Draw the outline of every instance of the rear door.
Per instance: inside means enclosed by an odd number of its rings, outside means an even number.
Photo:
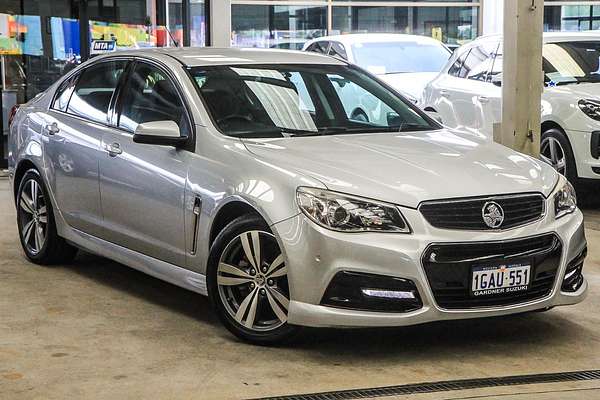
[[[44,150],[45,164],[49,171],[50,185],[62,214],[68,224],[75,229],[97,236],[101,236],[102,222],[102,215],[98,181],[99,177],[98,162],[102,155],[101,140],[107,129],[109,105],[114,94],[121,74],[125,71],[128,61],[122,60],[103,61],[88,67],[61,86],[49,110],[43,117],[43,134],[45,138]]]
[[[104,220],[104,233],[107,240],[127,248],[178,266],[185,266],[184,204],[188,151],[167,146],[134,143],[133,136],[138,124],[156,121],[173,121],[177,123],[183,136],[192,137],[192,123],[178,88],[168,71],[150,62],[136,61],[121,90],[113,123],[115,127],[104,132],[102,139],[103,155],[100,159],[100,190]]]

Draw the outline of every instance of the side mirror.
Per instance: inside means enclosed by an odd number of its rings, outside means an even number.
[[[496,74],[491,77],[491,82],[496,86],[501,87],[502,85],[502,74]]]
[[[165,120],[143,123],[138,125],[133,136],[133,141],[136,143],[179,147],[187,142],[188,136],[181,136],[179,126],[173,121]]]

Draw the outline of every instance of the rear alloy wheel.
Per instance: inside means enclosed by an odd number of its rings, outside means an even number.
[[[288,339],[297,329],[287,324],[287,317],[290,300],[289,288],[287,275],[288,269],[277,241],[264,222],[257,217],[247,216],[239,218],[227,226],[217,238],[211,250],[209,282],[209,292],[211,300],[221,319],[229,330],[242,339],[259,344],[269,344]]]
[[[28,179],[25,183],[20,194],[19,211],[21,215],[20,222],[20,232],[22,241],[26,251],[33,255],[39,254],[46,242],[48,219],[46,200],[41,187],[35,179]]]
[[[577,180],[577,172],[573,153],[569,142],[564,133],[557,129],[550,129],[542,134],[540,150],[540,158],[551,166],[560,173],[566,177],[571,183],[575,185]]]
[[[31,169],[25,173],[21,181],[17,195],[17,221],[21,243],[26,256],[36,264],[49,264],[71,262],[78,250],[71,246],[62,238],[58,236],[54,219],[52,206],[42,180],[37,170]]]

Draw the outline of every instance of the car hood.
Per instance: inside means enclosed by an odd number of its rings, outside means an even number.
[[[511,193],[538,192],[549,195],[557,180],[557,173],[546,164],[497,144],[478,139],[470,135],[448,130],[426,132],[367,134],[303,137],[255,140],[244,139],[245,147],[263,162],[291,174],[302,174],[322,182],[328,189],[380,200],[415,208],[423,201],[428,200]]]
[[[550,94],[563,94],[575,97],[577,100],[582,99],[591,99],[600,100],[600,83],[581,83],[579,84],[569,84],[552,87],[548,87],[543,90]]]
[[[420,72],[418,73],[402,73],[379,75],[379,78],[394,88],[402,92],[404,92],[412,96],[416,99],[421,99],[423,91],[426,85],[436,77],[440,73],[436,72]]]

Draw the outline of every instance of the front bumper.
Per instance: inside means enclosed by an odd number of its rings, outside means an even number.
[[[600,158],[597,153],[599,144],[598,139],[600,136],[600,127],[591,125],[587,131],[569,129],[565,130],[570,142],[574,154],[577,171],[579,178],[590,179],[600,179]]]
[[[289,323],[298,325],[320,327],[374,327],[411,325],[443,320],[498,316],[578,303],[585,298],[587,291],[587,281],[571,294],[560,290],[568,263],[584,250],[586,245],[582,214],[579,210],[571,215],[557,220],[548,216],[538,222],[522,227],[500,232],[471,232],[436,229],[428,225],[417,210],[403,209],[402,212],[416,233],[408,234],[357,233],[353,234],[329,231],[313,224],[301,214],[274,225],[273,229],[277,235],[287,260],[291,299],[288,314]],[[433,243],[480,242],[510,240],[540,235],[552,232],[557,235],[562,244],[560,261],[551,291],[547,296],[511,305],[461,309],[444,309],[437,304],[420,259],[428,246]],[[422,307],[416,310],[402,313],[398,312],[365,311],[320,305],[322,298],[334,276],[341,271],[357,272],[401,278],[414,282],[422,302]]]

